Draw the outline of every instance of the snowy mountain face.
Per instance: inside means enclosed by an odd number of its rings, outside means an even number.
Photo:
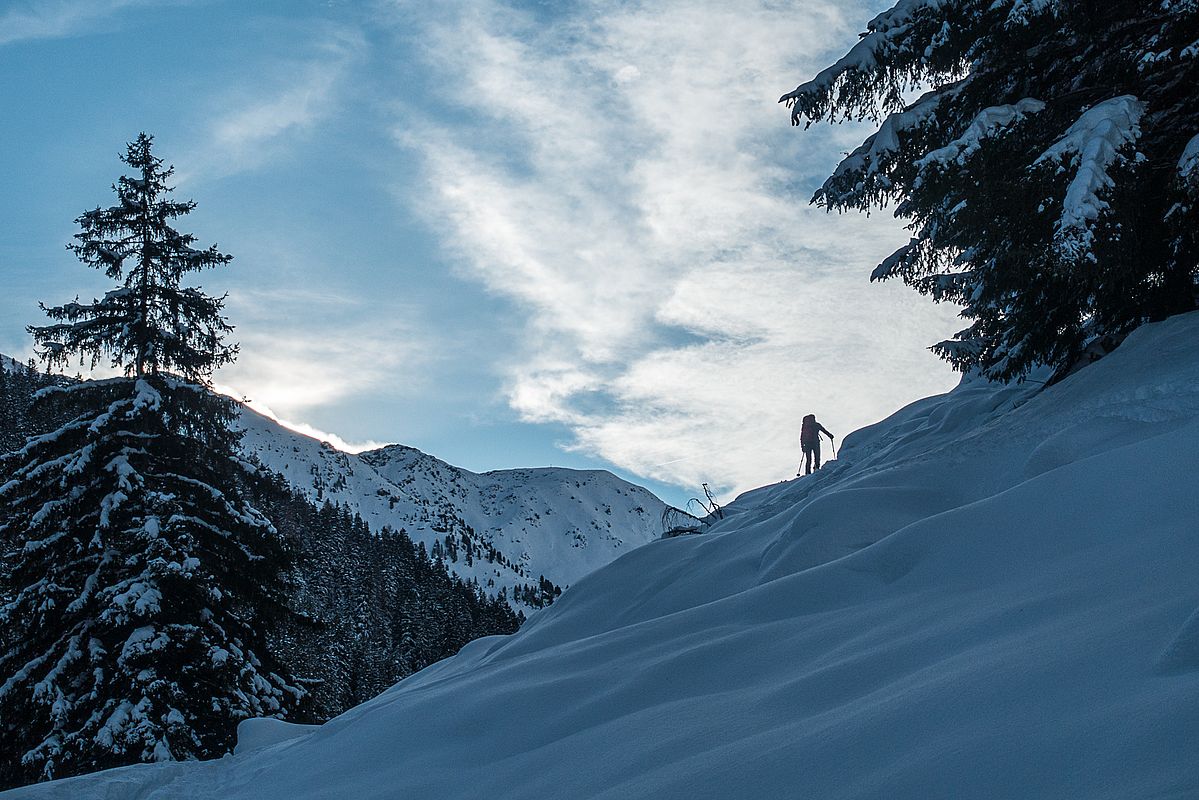
[[[414,541],[443,550],[448,568],[467,581],[474,579],[493,596],[505,587],[511,597],[514,585],[537,584],[541,576],[563,588],[628,551],[661,536],[663,503],[647,490],[628,483],[607,472],[552,468],[496,471],[477,474],[450,465],[411,447],[396,445],[352,455],[285,428],[250,409],[242,409],[243,449],[318,503],[326,501],[351,507],[373,528],[405,529]]]
[[[921,401],[846,439],[838,459],[815,475],[752,491],[726,507],[727,517],[704,534],[661,540],[639,548],[584,578],[512,636],[481,639],[316,730],[278,724],[251,726],[239,754],[218,761],[139,766],[14,791],[12,799],[125,797],[239,800],[420,797],[455,798],[788,798],[920,800],[927,798],[1183,798],[1199,796],[1199,587],[1194,578],[1199,556],[1199,313],[1137,329],[1116,352],[1054,386],[1001,386],[968,380],[950,394]]]
[[[24,372],[28,370],[27,366],[6,355],[0,354],[0,369],[9,372]]]
[[[664,503],[647,490],[620,479],[606,471],[551,468],[496,471],[480,474],[457,468],[413,448],[397,445],[352,455],[296,432],[242,405],[240,420],[243,450],[318,504],[328,501],[357,512],[372,529],[405,529],[414,542],[423,542],[430,553],[442,550],[448,570],[467,581],[475,580],[493,597],[506,589],[510,599],[515,585],[537,586],[541,577],[563,588],[629,550],[661,537]],[[28,367],[0,353],[0,369],[25,373]],[[529,611],[529,605],[514,599],[514,609]]]

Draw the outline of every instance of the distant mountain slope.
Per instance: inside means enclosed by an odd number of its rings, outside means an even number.
[[[372,528],[404,528],[415,541],[443,550],[450,570],[467,580],[474,579],[493,594],[518,584],[536,585],[541,576],[563,588],[629,550],[660,537],[663,502],[647,490],[604,472],[555,468],[504,470],[477,474],[453,466],[413,448],[397,445],[359,454],[349,454],[284,427],[247,408],[242,412],[243,448],[314,500],[345,505],[359,513]]]
[[[116,797],[240,800],[565,797],[596,800],[766,798],[895,800],[1199,798],[1199,587],[1194,576],[1199,557],[1199,316],[1198,312],[1140,328],[1114,353],[1053,387],[999,386],[969,380],[947,395],[921,401],[846,439],[839,460],[815,476],[766,487],[740,497],[710,533],[654,542],[589,575],[512,636],[481,639],[316,730],[260,726],[238,755],[215,762],[140,766],[15,791],[11,800],[97,800]]]
[[[0,369],[11,372],[14,371],[23,372],[28,371],[28,367],[15,359],[4,354],[0,354]]]
[[[441,551],[451,572],[468,581],[474,579],[493,597],[504,590],[519,608],[538,607],[539,579],[563,588],[626,552],[661,537],[664,503],[649,491],[605,471],[553,468],[502,470],[478,474],[453,466],[411,447],[396,445],[353,455],[291,430],[243,405],[240,420],[243,450],[283,477],[311,500],[344,505],[360,515],[373,530],[404,528],[415,542],[424,544],[431,555]],[[0,368],[10,372],[27,373],[25,366],[0,353]],[[528,598],[513,597],[515,586],[531,587]],[[23,438],[15,433],[11,446],[18,446]]]

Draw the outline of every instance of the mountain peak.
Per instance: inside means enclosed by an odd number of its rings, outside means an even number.
[[[458,468],[415,448],[400,443],[357,454],[338,452],[255,413],[242,413],[243,449],[315,501],[346,505],[377,530],[385,526],[406,530],[413,540],[447,553],[447,567],[466,581],[476,581],[492,596],[507,588],[510,598],[517,586],[535,584],[542,577],[563,588],[633,548],[660,538],[663,503],[648,491],[605,471],[550,468],[495,470],[480,474]]]

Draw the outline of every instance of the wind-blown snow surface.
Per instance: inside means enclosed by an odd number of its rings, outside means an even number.
[[[1199,796],[1199,491],[1199,313],[1140,329],[1115,353],[1047,390],[966,383],[950,394],[919,402],[846,439],[840,459],[815,476],[757,490],[729,505],[730,516],[709,534],[652,542],[585,578],[511,637],[482,639],[307,735],[214,762],[141,766],[15,791],[12,798],[172,798],[303,800],[310,798],[887,798],[1182,798]]]
[[[564,587],[629,550],[661,537],[663,503],[656,496],[607,472],[549,468],[494,471],[478,474],[453,466],[413,448],[397,445],[352,455],[284,427],[243,406],[240,425],[245,430],[241,447],[318,503],[326,500],[355,509],[376,531],[385,525],[404,530],[428,547],[448,533],[470,537],[476,544],[492,546],[507,560],[491,562],[478,553],[469,565],[462,553],[446,566],[466,580],[475,579],[492,594],[518,583],[536,584],[540,575]]]

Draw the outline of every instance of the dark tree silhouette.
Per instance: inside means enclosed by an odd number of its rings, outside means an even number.
[[[870,22],[860,42],[843,58],[784,97],[795,124],[867,117],[882,121],[879,130],[844,159],[813,199],[827,209],[867,210],[897,202],[896,216],[910,221],[913,239],[874,270],[872,280],[899,278],[935,300],[961,304],[969,327],[933,348],[960,369],[978,367],[992,378],[1020,377],[1038,363],[1069,370],[1085,354],[1102,354],[1140,324],[1196,308],[1199,210],[1199,1],[1099,3],[1082,0],[902,0]],[[928,91],[909,104],[906,93],[921,86]]]

